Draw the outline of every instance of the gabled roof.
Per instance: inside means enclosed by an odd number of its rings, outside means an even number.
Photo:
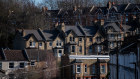
[[[130,4],[126,7],[125,11],[129,11],[128,12],[133,10],[135,7],[139,9],[140,11],[140,4]]]
[[[111,7],[114,8],[117,13],[118,11],[118,10],[116,6]]]
[[[44,35],[46,39],[47,40],[53,40],[58,36],[60,32],[56,29],[52,30],[43,30]]]
[[[90,13],[94,8],[94,6],[92,7],[84,7],[82,13],[85,15]]]
[[[102,11],[103,14],[106,14],[107,12],[107,7],[94,7],[92,11],[90,11],[91,16],[92,15],[96,14],[98,10]]]
[[[84,35],[83,31],[82,31],[80,26],[65,26],[65,32],[67,36],[72,30],[77,36],[84,36]]]
[[[86,36],[94,36],[96,33],[98,29],[97,27],[93,26],[86,26],[81,28],[83,29],[83,30]]]
[[[18,30],[20,33],[21,34],[24,32],[25,35],[22,37],[26,40],[28,40],[30,37],[31,36],[33,35],[33,37],[34,35],[37,40],[38,41],[44,41],[45,40],[42,35],[42,33],[40,29],[35,30],[33,29],[29,30],[31,29],[22,29],[24,30],[20,29]]]
[[[118,10],[118,12],[124,12],[126,7],[130,4],[119,4],[121,5],[116,5],[116,6]]]
[[[105,23],[104,28],[111,27],[113,27],[115,31],[119,32],[120,31],[129,32],[131,27],[131,26],[126,25],[122,25],[118,22],[108,22],[110,23]],[[121,29],[121,27],[122,27],[122,28]]]
[[[26,55],[24,50],[3,50],[4,55],[6,59],[4,60],[9,61],[28,61],[28,59]]]

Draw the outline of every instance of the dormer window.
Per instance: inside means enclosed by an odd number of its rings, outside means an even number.
[[[75,38],[73,37],[71,37],[69,38],[70,42],[76,41],[75,40]]]
[[[57,40],[56,45],[57,47],[62,45],[62,42]]]
[[[72,37],[70,37],[70,41],[72,41]]]
[[[35,47],[35,42],[31,41],[30,42],[30,47]]]

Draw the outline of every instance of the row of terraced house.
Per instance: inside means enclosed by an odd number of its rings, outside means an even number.
[[[62,9],[58,10],[51,10],[43,9],[46,11],[43,11],[46,16],[47,20],[49,20],[50,21],[51,29],[47,30],[43,29],[16,29],[15,38],[13,41],[13,46],[15,51],[11,52],[8,53],[11,54],[15,54],[13,55],[7,56],[6,52],[2,52],[7,50],[9,49],[6,49],[2,51],[1,52],[1,58],[5,60],[0,61],[1,63],[2,61],[1,67],[2,71],[4,70],[5,75],[7,69],[4,69],[5,65],[5,64],[2,63],[6,62],[9,63],[9,66],[14,64],[11,64],[9,62],[23,61],[19,59],[15,60],[11,59],[7,60],[12,56],[15,58],[16,54],[20,54],[15,52],[16,51],[22,50],[23,54],[18,57],[24,56],[28,64],[27,65],[27,70],[28,70],[29,63],[33,65],[33,62],[29,60],[30,56],[36,57],[37,58],[32,60],[38,62],[42,57],[39,51],[47,51],[45,52],[41,52],[45,55],[49,50],[54,52],[52,54],[54,55],[57,60],[58,64],[60,64],[60,71],[59,75],[60,79],[104,79],[108,78],[109,72],[110,69],[112,74],[110,79],[112,79],[116,78],[112,75],[117,73],[113,73],[113,68],[116,68],[114,67],[109,67],[110,53],[111,52],[122,46],[125,42],[125,39],[130,37],[131,36],[139,35],[139,28],[136,22],[134,21],[139,19],[139,17],[137,17],[140,13],[140,5],[138,4],[117,4],[109,2],[107,6],[108,7],[94,7],[96,6],[83,8],[75,6],[73,10],[66,10]],[[114,58],[111,54],[111,61],[112,63],[115,57]],[[45,60],[44,63],[47,63],[50,62]],[[19,63],[19,67],[24,64]],[[35,51],[36,50],[36,54],[31,51],[34,51]],[[28,54],[28,52],[32,52],[32,54]],[[12,74],[10,72],[6,74]],[[30,50],[30,51],[26,51],[26,50]],[[116,63],[112,65],[114,66]],[[6,67],[9,69],[11,68]],[[35,54],[36,56],[33,55]]]

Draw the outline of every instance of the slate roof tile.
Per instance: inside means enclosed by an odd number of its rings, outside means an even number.
[[[3,52],[5,55],[7,61],[28,61],[28,60],[26,56],[26,55],[23,50],[4,50],[4,52]]]

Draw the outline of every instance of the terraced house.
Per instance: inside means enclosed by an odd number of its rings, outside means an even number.
[[[29,49],[36,50],[34,49],[41,50],[53,50],[55,56],[58,57],[58,61],[59,59],[62,66],[63,66],[71,64],[75,64],[74,67],[76,67],[75,69],[79,66],[81,67],[79,73],[75,73],[75,75],[70,73],[69,74],[65,74],[62,72],[67,72],[66,71],[67,69],[63,71],[63,70],[61,71],[62,73],[61,74],[69,76],[69,78],[100,78],[100,77],[104,79],[108,72],[107,65],[108,60],[109,62],[109,58],[108,54],[105,49],[106,49],[105,37],[103,29],[103,27],[89,26],[81,26],[78,24],[74,26],[68,26],[63,23],[61,24],[56,23],[55,27],[51,30],[43,30],[39,29],[35,30],[18,29],[16,33],[16,37],[14,41],[15,50],[16,49]],[[85,72],[81,72],[83,71],[81,68],[86,68],[87,66],[86,74],[82,75]],[[103,73],[101,74],[100,75],[100,67],[103,67]],[[73,62],[75,61],[81,61],[77,67],[77,62]],[[72,68],[68,71],[73,72],[77,72],[72,70]],[[64,59],[65,61],[62,59],[67,57],[67,59]],[[63,63],[65,62],[71,62],[69,63]],[[76,60],[72,58],[75,57],[76,59]],[[98,70],[95,70],[97,68],[99,68]],[[92,69],[93,70],[91,72],[90,69]],[[67,78],[65,77],[61,76],[63,77],[61,78]],[[76,58],[79,57],[78,59]],[[93,68],[92,65],[94,66]],[[102,61],[104,62],[101,62]],[[95,73],[92,73],[93,72]],[[94,68],[94,70],[93,69]]]
[[[52,30],[43,30],[39,29],[35,30],[18,29],[16,33],[16,36],[14,42],[14,48],[17,49],[31,49],[48,50],[52,50],[54,51],[56,56],[59,57],[63,54],[65,50],[65,54],[81,55],[85,55],[102,54],[100,53],[105,54],[105,52],[101,51],[105,48],[105,44],[103,43],[105,38],[103,34],[100,30],[99,28],[92,26],[93,27],[89,26],[83,27],[79,25],[73,26],[67,26],[63,23],[59,25],[56,24],[54,29]]]

